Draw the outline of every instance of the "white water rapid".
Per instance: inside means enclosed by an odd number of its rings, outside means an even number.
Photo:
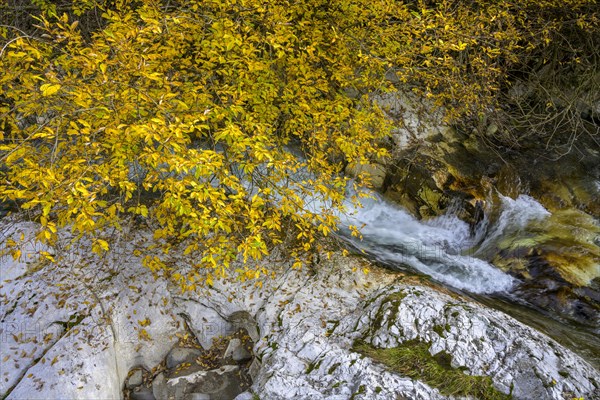
[[[364,251],[380,262],[397,269],[412,269],[430,276],[440,282],[462,290],[477,293],[507,292],[514,286],[515,279],[479,257],[483,251],[491,251],[494,240],[515,229],[520,230],[533,218],[543,218],[549,214],[542,206],[529,196],[521,195],[515,200],[508,198],[502,198],[502,207],[498,219],[492,223],[484,221],[488,225],[473,238],[470,234],[468,224],[453,215],[445,215],[425,221],[419,221],[403,209],[387,202],[381,197],[374,194],[374,199],[362,200],[363,208],[353,208],[348,216],[342,218],[341,234],[357,248]],[[348,225],[361,227],[362,241],[351,237]],[[472,249],[479,241],[483,241],[475,253]]]

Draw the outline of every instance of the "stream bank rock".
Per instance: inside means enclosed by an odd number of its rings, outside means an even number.
[[[359,258],[335,255],[319,264],[314,272],[294,270],[287,262],[271,262],[275,277],[262,283],[221,280],[196,292],[181,293],[180,289],[153,279],[152,273],[141,265],[141,257],[130,256],[124,264],[122,256],[152,238],[139,231],[124,234],[122,249],[117,242],[102,261],[87,252],[72,261],[95,266],[94,274],[73,280],[73,269],[66,271],[48,262],[33,265],[0,258],[2,282],[0,293],[3,299],[0,355],[3,359],[0,395],[7,399],[48,398],[98,399],[121,398],[125,389],[132,399],[195,398],[220,398],[257,396],[262,399],[427,399],[464,398],[465,394],[450,394],[424,374],[407,376],[385,363],[376,361],[357,349],[357,342],[374,350],[399,348],[418,341],[436,363],[442,354],[447,368],[474,376],[489,377],[493,390],[503,395],[511,393],[514,399],[546,399],[599,398],[600,374],[589,363],[546,336],[502,314],[422,280],[376,267]],[[174,347],[195,348],[202,352],[192,363],[186,355],[183,363],[167,369],[165,358]],[[39,327],[42,337],[8,329],[24,323]],[[231,339],[239,339],[249,354],[234,360],[234,350],[240,346]],[[71,321],[51,336],[47,330],[59,321]],[[63,307],[64,299],[72,299],[68,307]],[[176,264],[185,268],[181,257]],[[223,357],[230,347],[231,357]]]
[[[459,369],[470,375],[490,377],[495,390],[516,399],[560,399],[577,397],[600,398],[600,376],[597,370],[551,339],[499,312],[488,309],[449,292],[445,293],[394,274],[376,274],[362,281],[343,268],[338,272],[324,272],[294,292],[265,339],[256,350],[262,359],[263,366],[252,388],[268,399],[320,398],[389,399],[398,396],[413,399],[430,399],[453,398],[443,388],[428,384],[426,380],[407,378],[353,350],[357,342],[363,342],[376,349],[394,348],[414,340],[426,344],[431,356],[442,353],[450,354],[452,368]]]

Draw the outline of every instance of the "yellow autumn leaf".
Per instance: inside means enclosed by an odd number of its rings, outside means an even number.
[[[40,86],[40,91],[42,92],[42,96],[47,97],[52,95],[56,93],[60,90],[61,86],[60,84],[44,84]]]
[[[151,340],[151,336],[149,334],[146,330],[147,329],[142,329],[138,331],[138,336],[140,340],[150,341]]]
[[[12,250],[11,253],[13,260],[18,261],[20,260],[22,253],[20,249],[15,249],[17,250]]]

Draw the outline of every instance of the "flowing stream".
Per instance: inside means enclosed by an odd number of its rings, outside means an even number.
[[[413,270],[430,276],[439,282],[460,289],[475,293],[509,292],[514,284],[514,279],[487,262],[470,254],[469,250],[473,247],[475,238],[471,237],[468,224],[453,215],[445,215],[423,222],[417,220],[406,211],[391,204],[377,197],[363,202],[363,208],[355,209],[345,223],[361,227],[362,241],[348,235],[348,229],[342,230],[354,247],[369,254],[371,258],[394,269]]]
[[[534,199],[523,194],[514,199],[502,196],[493,222],[486,216],[473,233],[469,225],[451,213],[424,221],[419,221],[402,208],[388,202],[374,193],[372,199],[363,200],[361,208],[353,208],[348,216],[342,219],[341,236],[354,248],[363,253],[378,264],[391,269],[431,276],[434,281],[484,304],[502,311],[543,332],[580,354],[596,367],[600,367],[600,341],[597,330],[564,319],[530,303],[517,294],[522,282],[485,260],[492,260],[496,242],[512,236],[523,236],[529,223],[547,219],[551,214]],[[351,235],[349,225],[361,226],[362,240]]]

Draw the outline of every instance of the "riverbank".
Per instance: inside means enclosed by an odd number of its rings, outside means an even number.
[[[373,266],[361,258],[334,255],[331,260],[322,259],[315,270],[295,270],[284,260],[271,259],[268,266],[276,275],[259,285],[252,281],[219,280],[211,287],[183,294],[164,280],[155,280],[151,273],[131,251],[145,248],[149,236],[142,231],[123,233],[120,241],[102,258],[71,250],[59,265],[23,254],[22,263],[5,257],[2,261],[2,335],[6,345],[2,346],[3,367],[2,391],[8,399],[31,398],[119,398],[130,370],[140,367],[152,372],[185,335],[193,334],[203,349],[210,349],[215,338],[229,336],[233,327],[231,316],[237,312],[246,312],[257,324],[252,356],[258,363],[250,390],[261,398],[388,398],[392,393],[411,398],[454,398],[425,376],[404,376],[368,357],[365,344],[374,350],[399,347],[416,340],[426,346],[433,366],[449,373],[456,370],[487,380],[499,394],[512,392],[513,398],[538,398],[561,399],[565,396],[594,398],[600,384],[600,374],[585,361],[553,340],[501,313],[484,307],[426,281]],[[9,227],[3,219],[3,233],[16,237],[32,233],[31,223],[17,223]],[[172,254],[171,263],[185,269],[186,259],[180,254]],[[30,242],[30,249],[44,250]]]

